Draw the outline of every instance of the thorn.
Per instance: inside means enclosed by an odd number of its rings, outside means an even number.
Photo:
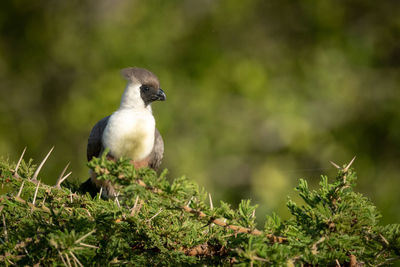
[[[103,187],[100,188],[99,199],[101,199],[102,191],[103,191]]]
[[[118,207],[121,208],[118,198],[118,197],[120,193],[119,191],[116,195],[115,193],[115,200],[116,202]]]
[[[45,195],[41,205],[44,206],[46,198],[46,197]]]
[[[192,200],[193,200],[194,197],[192,196],[188,202],[186,206],[190,207],[188,206],[190,205]]]
[[[79,245],[90,248],[93,248],[98,249],[99,247],[92,245],[87,244],[82,242],[80,242]]]
[[[389,243],[385,237],[381,234],[379,234],[379,235],[386,245],[389,246]]]
[[[5,241],[8,242],[8,234],[6,225],[5,218],[4,214],[2,214],[2,218],[4,227],[4,231]]]
[[[352,160],[350,162],[344,169],[344,170],[342,171],[347,172],[350,167],[353,163],[356,157],[355,155]]]
[[[59,189],[61,188],[61,183],[67,179],[72,173],[73,172],[70,172],[63,177],[57,181],[56,188],[60,188]]]
[[[72,257],[73,257],[75,263],[76,261],[80,267],[84,267],[83,266],[82,264],[74,254],[71,250],[70,252],[69,252]]]
[[[23,181],[20,188],[16,197],[20,197],[20,195],[21,195],[24,184],[24,181]]]
[[[67,253],[65,253],[65,254],[67,261],[69,267],[72,267],[69,257]]]
[[[210,192],[209,194],[209,199],[210,205],[210,209],[213,210],[213,203],[212,198]]]
[[[37,179],[37,177],[41,169],[46,161],[50,155],[54,148],[54,145],[50,150],[46,156],[40,164],[36,171],[35,172],[32,179],[30,180],[36,181]]]
[[[336,263],[338,267],[342,267],[341,266],[338,260],[336,258]]]
[[[40,181],[39,181],[36,187],[33,200],[32,204],[35,205],[35,203],[38,191],[40,183]]]
[[[24,246],[24,250],[27,255],[30,256],[30,255],[25,247]]]
[[[14,175],[17,177],[19,177],[18,172],[19,167],[22,161],[24,155],[26,151],[27,147],[25,147],[18,161],[14,171]]]
[[[96,231],[94,230],[93,230],[88,233],[84,235],[75,241],[75,244],[81,243],[81,241],[82,241],[90,235]]]
[[[255,208],[252,213],[252,218],[255,218]]]
[[[92,217],[91,212],[90,214],[89,210],[85,209],[85,210],[89,216],[90,217]]]
[[[149,222],[152,220],[161,213],[162,209],[161,207],[160,210],[154,215],[149,219],[146,221]]]
[[[330,162],[335,168],[340,169],[341,169],[341,167],[335,163],[331,161]]]
[[[133,209],[134,208],[135,209],[137,205],[139,198],[139,196],[137,196],[135,202]]]
[[[134,216],[134,215],[136,211],[137,203],[138,205],[139,196],[137,196],[133,207],[131,210],[131,212],[130,216]]]
[[[73,201],[71,188],[70,190],[70,201],[72,204]]]
[[[60,257],[65,266],[68,267],[67,263],[65,262],[64,257],[63,257],[61,252],[59,250],[58,252]]]
[[[56,188],[60,188],[60,186],[63,180],[62,181],[64,174],[69,166],[70,164],[70,163],[69,161],[61,173],[57,180],[56,184]]]

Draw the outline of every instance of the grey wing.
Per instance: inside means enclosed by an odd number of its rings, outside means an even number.
[[[104,149],[102,142],[102,136],[105,128],[108,122],[110,116],[107,116],[96,123],[94,127],[92,129],[88,139],[87,150],[87,158],[89,162],[93,157],[99,157],[103,151]]]
[[[157,170],[161,164],[163,158],[164,148],[164,143],[161,135],[157,129],[155,129],[155,140],[153,149],[150,155],[149,162],[149,167],[155,170]]]

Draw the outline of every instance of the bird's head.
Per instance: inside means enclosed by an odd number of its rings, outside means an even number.
[[[166,96],[163,90],[160,88],[159,81],[156,75],[146,69],[134,67],[130,67],[121,70],[121,73],[128,82],[128,86],[123,96],[121,106],[122,104],[135,106],[142,105],[146,107],[153,102],[158,100],[161,101],[166,101]]]

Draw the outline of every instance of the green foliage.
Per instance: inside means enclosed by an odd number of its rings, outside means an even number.
[[[2,2],[0,15],[0,154],[16,158],[24,146],[28,146],[29,157],[40,158],[54,144],[56,148],[42,172],[46,183],[52,183],[66,163],[70,160],[74,178],[87,176],[85,146],[91,127],[101,118],[111,114],[118,106],[126,82],[119,75],[119,69],[129,66],[146,67],[158,75],[168,101],[152,105],[158,128],[165,141],[164,167],[168,168],[173,178],[184,174],[207,188],[216,200],[224,200],[235,206],[244,198],[254,198],[259,205],[258,213],[266,213],[273,210],[286,217],[285,197],[300,177],[307,176],[310,185],[317,186],[320,169],[329,168],[329,160],[345,161],[356,154],[360,190],[373,199],[384,216],[384,222],[400,222],[399,194],[400,152],[400,67],[399,23],[400,5],[398,0],[372,1],[348,1],[326,0],[321,1],[259,0],[234,1],[230,0],[212,0],[80,1],[76,0],[62,1],[47,0],[33,1],[12,0]]]
[[[380,214],[369,200],[353,190],[357,174],[351,170],[341,169],[332,183],[323,175],[318,190],[310,190],[306,181],[302,179],[296,189],[305,202],[304,206],[289,200],[287,205],[293,217],[283,222],[276,214],[268,216],[263,231],[256,229],[254,212],[256,207],[247,200],[243,200],[237,209],[232,209],[227,203],[221,202],[220,206],[214,208],[206,192],[184,177],[168,182],[165,171],[160,175],[149,169],[135,170],[128,160],[109,161],[104,157],[92,159],[87,165],[98,175],[98,179],[110,180],[115,184],[119,194],[116,199],[102,200],[99,194],[92,198],[88,193],[74,192],[74,186],[57,188],[30,181],[34,168],[30,162],[21,164],[17,176],[14,172],[15,166],[4,160],[0,161],[0,181],[9,191],[0,198],[1,229],[0,259],[7,265],[77,265],[81,266],[116,265],[162,265],[201,264],[220,265],[228,264],[317,265],[349,264],[352,257],[357,263],[372,266],[388,263],[400,257],[400,225],[379,225]]]

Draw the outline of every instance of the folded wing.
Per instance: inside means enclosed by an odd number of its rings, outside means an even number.
[[[107,116],[95,124],[95,126],[93,127],[88,139],[87,150],[87,160],[90,161],[94,157],[99,157],[103,152],[105,148],[102,142],[102,138],[104,130],[107,125],[110,116]],[[152,150],[150,154],[147,158],[148,165],[147,166],[157,171],[161,164],[163,158],[164,148],[164,143],[161,135],[157,129],[155,129],[155,134],[154,145]]]

